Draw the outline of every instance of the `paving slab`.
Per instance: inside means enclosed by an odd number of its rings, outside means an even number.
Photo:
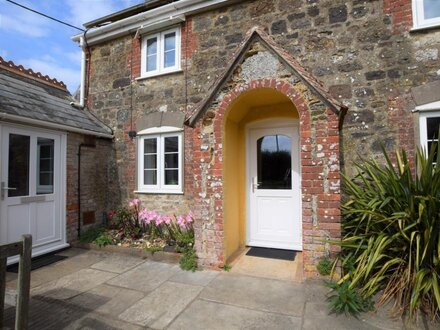
[[[295,282],[266,279],[240,275],[226,274],[222,274],[212,281],[203,291],[200,297],[207,300],[265,311],[279,313],[300,317],[303,313],[305,298],[305,291],[303,285]]]
[[[107,316],[101,315],[95,313],[91,313],[73,322],[64,328],[66,330],[139,330],[146,328],[142,327],[117,320],[108,318]]]
[[[97,263],[93,264],[91,268],[97,269],[105,271],[117,273],[121,274],[145,262],[143,259],[139,258],[120,255],[114,254]]]
[[[250,309],[197,299],[181,314],[175,319],[168,329],[177,330],[199,330],[225,330],[245,329],[260,330],[285,330],[287,329],[292,330],[301,329],[301,318],[253,310]]]
[[[167,282],[149,294],[144,298],[129,308],[119,316],[119,319],[155,329],[163,329],[169,325],[173,320],[177,316],[195,299],[202,289],[202,287],[179,283]]]
[[[93,311],[110,315],[117,316],[145,296],[143,292],[136,291],[124,288],[112,286],[106,284],[102,284],[69,300],[69,303],[83,307]]]
[[[169,279],[170,281],[175,282],[193,285],[206,286],[214,280],[221,273],[218,271],[203,270],[194,272],[186,271],[179,269],[176,274]]]
[[[177,273],[180,266],[157,262],[147,261],[133,269],[122,274],[107,282],[108,284],[141,291],[148,293],[152,291]]]
[[[60,278],[51,282],[44,284],[33,289],[31,289],[31,294],[35,296],[39,295],[56,299],[67,299],[90,290],[118,275],[113,273],[92,269],[82,269],[74,273]]]

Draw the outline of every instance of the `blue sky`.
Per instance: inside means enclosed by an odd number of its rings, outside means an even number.
[[[35,71],[39,71],[65,83],[72,94],[79,86],[80,78],[80,71],[81,51],[77,44],[71,40],[71,36],[81,32],[20,8],[4,0],[0,0],[0,56],[17,64],[21,64],[26,68],[31,68]],[[14,1],[81,28],[83,23],[142,2],[144,0],[16,0]]]

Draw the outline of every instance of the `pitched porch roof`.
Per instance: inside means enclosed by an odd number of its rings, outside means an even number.
[[[293,70],[306,86],[310,88],[319,96],[321,100],[331,108],[334,112],[340,116],[340,126],[341,128],[343,118],[348,108],[335,99],[327,90],[322,83],[317,79],[290,54],[275,42],[275,40],[259,27],[254,27],[247,32],[245,38],[239,45],[230,63],[214,83],[213,86],[206,96],[191,112],[187,114],[185,123],[190,126],[194,126],[196,122],[213,101],[218,92],[230,78],[235,69],[243,60],[245,54],[251,45],[253,41],[257,39],[261,42],[278,57],[281,62]]]

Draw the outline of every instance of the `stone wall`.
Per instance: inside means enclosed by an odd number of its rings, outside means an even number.
[[[191,17],[183,24],[182,67],[188,67],[188,71],[147,79],[135,80],[139,75],[140,52],[139,41],[133,39],[134,35],[123,37],[91,48],[90,84],[88,104],[91,110],[115,130],[115,159],[109,159],[112,168],[117,168],[118,188],[116,194],[123,200],[133,196],[136,177],[135,171],[136,165],[135,142],[128,138],[128,131],[134,128],[135,119],[148,112],[163,111],[190,111],[208,92],[216,79],[228,64],[232,55],[250,27],[259,26],[266,31],[329,89],[333,96],[348,106],[349,110],[345,120],[342,134],[340,160],[343,170],[350,175],[353,171],[352,165],[359,155],[366,157],[380,157],[380,146],[382,142],[389,150],[404,146],[410,153],[417,143],[417,133],[415,129],[416,115],[411,113],[414,103],[411,97],[411,88],[440,79],[440,69],[438,60],[440,29],[411,32],[411,0],[263,0],[253,1],[249,0]],[[197,151],[185,154],[185,195],[141,195],[142,199],[151,207],[166,212],[184,211],[193,207],[194,194],[193,156],[197,157]],[[185,142],[187,150],[193,150],[193,129],[185,128]]]
[[[108,139],[99,139],[89,136],[72,133],[68,133],[67,142],[67,180],[66,213],[66,227],[67,241],[70,242],[77,240],[78,210],[78,150],[80,144],[88,144],[95,145],[97,148],[82,148],[81,153],[81,203],[82,233],[91,226],[101,225],[104,219],[102,214],[120,203],[119,193],[119,183],[117,171],[116,167],[110,167],[112,163],[106,160],[114,157],[113,150],[112,141]]]

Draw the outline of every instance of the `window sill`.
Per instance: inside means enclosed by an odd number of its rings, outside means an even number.
[[[410,32],[416,32],[433,29],[440,29],[440,22],[436,22],[438,23],[434,23],[425,25],[417,26],[413,26],[410,30]]]
[[[179,190],[173,191],[139,191],[137,190],[133,193],[140,194],[158,195],[182,195],[184,194],[183,191]]]
[[[141,76],[137,78],[135,78],[136,81],[150,79],[150,78],[154,78],[163,76],[168,75],[179,73],[181,73],[184,71],[181,69],[176,69],[176,70],[164,72],[160,72],[155,74]]]

